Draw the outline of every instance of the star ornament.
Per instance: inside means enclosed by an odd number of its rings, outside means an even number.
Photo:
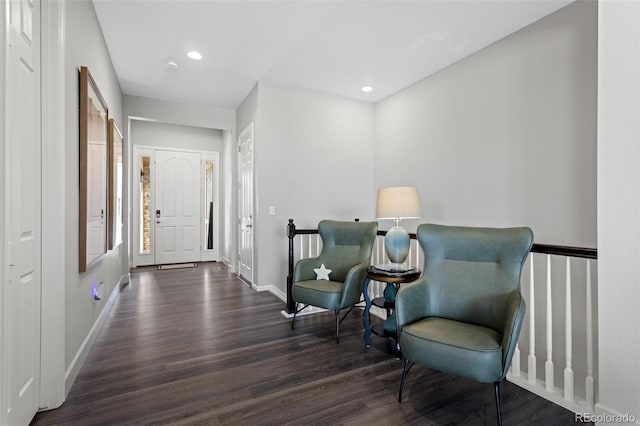
[[[329,275],[332,271],[331,269],[327,269],[323,263],[320,268],[314,268],[314,273],[315,271],[317,278],[315,279],[320,280],[330,280]]]

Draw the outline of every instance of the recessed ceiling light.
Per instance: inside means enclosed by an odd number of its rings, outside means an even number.
[[[178,69],[178,65],[175,61],[171,60],[168,60],[165,65],[168,69],[174,70]]]
[[[373,90],[373,86],[369,85],[366,85],[362,86],[361,90],[366,93],[371,92]]]
[[[191,51],[187,53],[187,55],[188,57],[195,60],[200,60],[202,59],[202,55],[198,52],[196,51]]]

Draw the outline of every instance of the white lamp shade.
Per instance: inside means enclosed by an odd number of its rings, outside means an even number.
[[[390,187],[378,189],[377,196],[376,217],[379,219],[407,219],[420,217],[420,208],[417,187],[405,186],[399,187]]]

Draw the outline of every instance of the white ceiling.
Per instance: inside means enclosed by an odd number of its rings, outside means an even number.
[[[565,6],[574,0],[493,0],[333,1],[155,0],[93,0],[94,4],[123,92],[132,95],[236,109],[258,80],[326,92],[360,100],[375,102],[415,82]],[[203,59],[197,62],[186,57],[186,52],[195,49],[202,53]],[[180,65],[176,71],[164,66],[169,59]],[[359,89],[365,84],[374,85],[373,92],[364,93]]]

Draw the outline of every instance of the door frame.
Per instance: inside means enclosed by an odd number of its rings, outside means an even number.
[[[207,250],[204,246],[204,239],[201,235],[201,242],[203,245],[201,248],[201,261],[220,261],[222,258],[220,250],[221,243],[220,222],[220,206],[223,200],[220,193],[221,184],[220,183],[220,152],[201,153],[201,162],[208,161],[213,161],[214,166],[213,175],[213,188],[214,198],[218,202],[214,202],[213,217],[214,217],[213,234],[218,236],[214,241],[213,250]],[[205,191],[201,189],[201,211],[206,212],[206,202]],[[206,178],[203,164],[201,164],[201,182],[204,182]],[[206,218],[204,216],[201,218],[202,226]]]
[[[65,232],[66,210],[65,194],[66,146],[66,53],[65,48],[66,2],[41,1],[41,12],[42,120],[42,157],[48,159],[42,163],[42,251],[47,256],[42,256],[41,355],[41,388],[40,407],[50,409],[59,407],[64,401],[66,396],[65,381],[65,288],[66,279],[65,266],[66,236]]]
[[[132,147],[131,168],[130,172],[132,177],[131,182],[131,233],[130,238],[132,267],[151,265],[156,265],[155,252],[155,222],[151,229],[151,254],[140,254],[139,234],[140,228],[138,219],[140,212],[140,203],[139,192],[136,186],[139,174],[137,171],[139,154],[148,152],[151,159],[150,172],[153,180],[151,186],[155,185],[155,152],[159,150],[200,154],[200,172],[199,176],[203,176],[203,160],[214,159],[214,189],[216,196],[216,214],[218,219],[216,222],[218,231],[214,247],[215,254],[211,255],[203,249],[201,237],[200,261],[219,261],[221,258],[219,249],[221,237],[219,230],[220,214],[220,205],[222,198],[220,192],[220,153],[216,151],[204,151],[134,144]],[[154,191],[151,195],[151,205],[155,207]],[[200,227],[204,226],[204,218],[201,214]],[[201,187],[200,200],[205,196]]]
[[[139,218],[141,213],[140,208],[140,192],[138,189],[140,175],[137,171],[140,155],[148,155],[150,158],[150,173],[153,180],[155,177],[155,148],[144,145],[133,145],[132,149],[131,170],[131,209],[131,232],[130,241],[133,267],[151,265],[155,264],[155,255],[154,251],[155,235],[155,226],[151,227],[151,253],[141,253],[141,250],[139,237],[140,233]],[[152,207],[155,203],[153,190],[151,191],[151,197],[150,202]]]

